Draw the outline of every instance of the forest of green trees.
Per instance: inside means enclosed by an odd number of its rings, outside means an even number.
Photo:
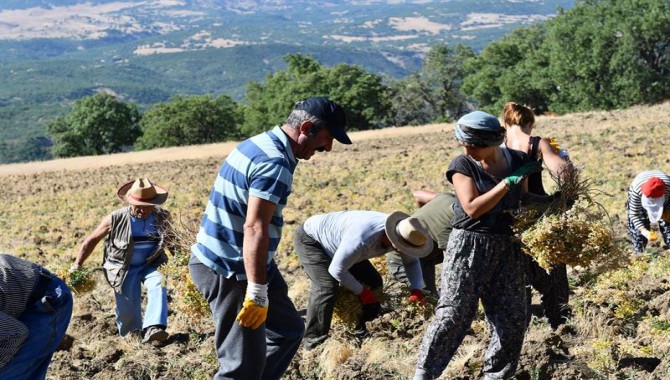
[[[32,139],[20,146],[0,145],[0,162],[8,162],[112,153],[126,150],[207,143],[241,139],[258,133],[283,122],[295,101],[310,96],[326,96],[340,103],[346,110],[349,129],[358,130],[449,121],[474,108],[497,115],[508,100],[534,107],[537,114],[613,109],[662,101],[670,98],[670,2],[654,0],[585,0],[547,22],[519,28],[487,46],[478,54],[465,45],[436,45],[428,52],[420,70],[402,79],[392,80],[367,72],[358,66],[345,64],[326,67],[310,56],[291,54],[285,56],[287,69],[266,76],[263,83],[252,82],[247,85],[244,104],[239,104],[225,94],[215,98],[209,95],[178,96],[152,106],[142,114],[135,104],[123,102],[108,94],[97,94],[79,99],[68,114],[47,122],[47,136]]]

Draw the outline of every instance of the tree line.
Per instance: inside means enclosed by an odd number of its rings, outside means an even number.
[[[164,103],[157,103],[142,114],[136,104],[128,103],[107,94],[97,94],[76,101],[70,113],[49,122],[46,129],[53,145],[49,146],[41,139],[34,139],[34,146],[25,149],[59,157],[113,153],[131,149],[139,150],[171,146],[199,144],[242,139],[282,123],[296,100],[311,96],[326,96],[340,103],[346,109],[349,128],[359,130],[450,121],[475,108],[498,114],[507,100],[531,106],[539,115],[546,112],[563,113],[591,110],[607,110],[663,101],[670,98],[670,2],[655,0],[583,0],[569,10],[560,10],[556,17],[546,22],[518,28],[476,53],[466,45],[435,45],[428,52],[420,70],[400,80],[391,80],[349,64],[326,67],[310,56],[291,54],[285,56],[286,69],[266,76],[263,83],[252,82],[247,85],[244,105],[225,95],[214,97],[210,95],[177,96]]]

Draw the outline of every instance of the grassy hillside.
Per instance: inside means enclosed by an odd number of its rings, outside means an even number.
[[[142,56],[120,61],[95,61],[64,59],[51,60],[47,63],[43,61],[4,62],[0,69],[0,77],[4,85],[0,88],[0,142],[44,135],[46,124],[55,117],[67,114],[74,100],[92,95],[101,90],[111,90],[126,102],[134,102],[146,107],[151,104],[164,101],[176,94],[225,94],[243,102],[247,82],[262,82],[266,75],[285,68],[284,55],[291,53],[310,54],[325,65],[332,66],[341,63],[360,65],[370,72],[381,73],[398,78],[418,69],[420,62],[419,57],[412,53],[398,52],[394,55],[407,64],[404,68],[386,59],[379,51],[359,50],[337,47],[304,47],[289,45],[258,45],[180,53],[178,58],[168,54]]]
[[[570,304],[575,316],[567,326],[552,333],[544,318],[534,318],[526,338],[517,375],[518,379],[670,379],[670,252],[657,245],[649,247],[646,257],[629,262],[623,269],[599,274],[587,268],[570,268],[569,272],[573,293]],[[98,164],[73,166],[72,161],[62,160],[60,170],[39,171],[38,165],[19,175],[0,167],[0,178],[9,185],[0,190],[0,249],[35,261],[56,272],[70,265],[80,243],[105,215],[121,205],[114,195],[118,185],[138,176],[147,176],[171,189],[166,206],[177,216],[186,235],[200,220],[214,176],[229,146],[218,154],[180,160],[149,160],[128,163],[128,155],[88,158]],[[354,133],[352,146],[336,145],[334,152],[318,155],[297,167],[293,193],[285,210],[286,225],[277,260],[290,288],[290,295],[299,309],[306,306],[309,281],[300,267],[291,243],[294,228],[312,214],[345,209],[366,209],[390,212],[397,210],[412,212],[411,190],[420,188],[451,189],[443,174],[450,160],[461,152],[453,139],[453,124]],[[187,251],[175,255],[169,285],[171,291],[170,338],[163,347],[145,347],[136,339],[121,340],[115,335],[113,294],[98,272],[97,285],[91,292],[76,295],[74,316],[68,334],[74,338],[68,349],[56,353],[49,375],[49,379],[174,379],[209,379],[217,367],[213,344],[213,328],[209,315],[190,314],[198,310],[182,297],[187,271],[184,265]],[[655,168],[670,172],[670,152],[661,145],[670,126],[670,102],[659,105],[607,112],[595,112],[538,118],[537,134],[556,138],[601,192],[596,196],[610,216],[615,234],[631,252],[625,225],[625,192],[634,175],[643,170]],[[385,275],[383,316],[368,326],[372,337],[356,341],[348,332],[345,313],[336,319],[331,338],[322,347],[310,352],[299,350],[285,379],[411,379],[418,345],[432,311],[432,306],[418,309],[407,304],[403,288]],[[442,379],[480,379],[483,354],[488,337],[481,313]],[[85,265],[92,269],[100,264],[102,255],[100,246]],[[375,262],[381,273],[386,273],[384,261]]]
[[[481,0],[458,0],[442,2],[387,1],[355,2],[342,0],[325,3],[313,0],[225,2],[205,1],[156,2],[96,0],[92,1],[72,0],[57,2],[33,0],[1,2],[0,7],[0,81],[0,144],[6,143],[4,155],[0,150],[0,163],[43,159],[45,154],[29,139],[45,135],[48,121],[68,113],[73,101],[100,91],[113,92],[125,101],[135,102],[144,108],[175,95],[194,94],[226,94],[243,103],[246,83],[263,81],[266,75],[284,69],[283,56],[289,53],[310,54],[327,67],[342,63],[359,65],[370,72],[397,79],[417,70],[425,52],[436,43],[467,44],[477,50],[508,33],[515,27],[546,20],[556,14],[558,7],[571,8],[574,0],[531,1]]]

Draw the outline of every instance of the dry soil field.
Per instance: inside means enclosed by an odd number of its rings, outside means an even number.
[[[0,190],[0,249],[35,261],[58,272],[70,264],[80,243],[105,215],[121,205],[114,193],[119,185],[137,176],[147,176],[171,190],[167,206],[177,217],[186,234],[199,222],[215,173],[233,143],[27,164],[0,166],[0,177],[5,185]],[[670,258],[667,251],[658,245],[650,247],[645,258],[632,261],[622,269],[600,274],[586,268],[570,268],[573,318],[566,327],[553,332],[543,318],[534,318],[525,341],[517,379],[670,379]],[[449,161],[460,152],[454,140],[451,124],[353,133],[353,146],[336,145],[334,151],[298,164],[293,193],[285,210],[286,226],[277,259],[297,308],[305,308],[309,283],[299,265],[291,243],[294,228],[312,214],[345,209],[368,209],[388,212],[413,210],[411,190],[422,188],[451,190],[443,175]],[[171,290],[170,339],[162,346],[144,346],[136,339],[119,339],[115,332],[113,294],[98,272],[97,286],[90,292],[76,295],[75,308],[67,344],[55,355],[48,377],[52,379],[208,379],[216,369],[210,316],[198,316],[195,305],[184,300],[184,289],[179,286],[186,284],[185,252],[176,252],[168,281]],[[627,187],[637,172],[655,167],[670,173],[670,153],[667,147],[670,125],[670,102],[658,105],[608,112],[594,112],[539,118],[536,133],[556,138],[601,192],[597,200],[606,208],[617,236],[628,249],[624,205]],[[299,351],[285,379],[409,379],[412,375],[418,345],[433,307],[416,308],[407,304],[403,287],[385,277],[383,316],[369,326],[371,337],[359,341],[349,335],[345,317],[335,324],[330,341],[313,351]],[[477,379],[481,377],[482,356],[488,339],[483,315],[478,315],[470,333],[442,378]],[[99,266],[102,254],[99,246],[85,265],[92,268]],[[385,273],[382,259],[375,264]]]

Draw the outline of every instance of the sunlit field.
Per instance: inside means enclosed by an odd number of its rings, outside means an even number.
[[[5,185],[0,191],[0,250],[29,259],[60,273],[72,263],[79,245],[106,214],[123,205],[115,194],[121,184],[143,175],[171,190],[166,206],[174,215],[186,247],[202,215],[216,171],[234,143],[212,145],[14,165],[0,166],[0,177]],[[517,374],[518,379],[631,378],[670,378],[670,252],[658,244],[650,246],[646,255],[627,264],[624,268],[599,275],[588,268],[569,269],[573,293],[570,303],[574,316],[568,325],[554,332],[542,317],[534,318],[527,334]],[[311,214],[348,209],[412,212],[415,207],[410,191],[423,188],[452,191],[444,176],[449,161],[461,152],[453,137],[453,123],[352,133],[353,146],[335,145],[332,153],[320,153],[297,166],[293,191],[284,213],[286,225],[276,259],[290,287],[290,294],[299,310],[306,306],[309,283],[292,248],[292,233]],[[170,339],[161,347],[142,345],[138,339],[119,339],[116,334],[113,293],[98,270],[94,275],[98,282],[92,291],[76,294],[75,310],[68,334],[74,339],[53,357],[49,379],[178,379],[210,379],[217,367],[210,316],[188,292],[187,250],[176,252],[168,271],[171,292]],[[598,189],[595,199],[607,212],[615,234],[632,254],[625,225],[626,190],[637,172],[656,168],[670,173],[670,102],[653,106],[606,112],[594,112],[539,118],[534,134],[555,138]],[[432,313],[432,304],[420,309],[406,303],[405,289],[385,275],[384,315],[369,325],[370,338],[355,340],[348,334],[346,312],[337,317],[330,339],[314,351],[299,350],[285,379],[411,379],[418,345]],[[441,378],[479,379],[488,337],[484,318],[480,312],[458,353]],[[102,263],[102,243],[84,266],[94,269]],[[374,264],[385,274],[385,262],[381,259]],[[341,302],[351,302],[344,293]]]

